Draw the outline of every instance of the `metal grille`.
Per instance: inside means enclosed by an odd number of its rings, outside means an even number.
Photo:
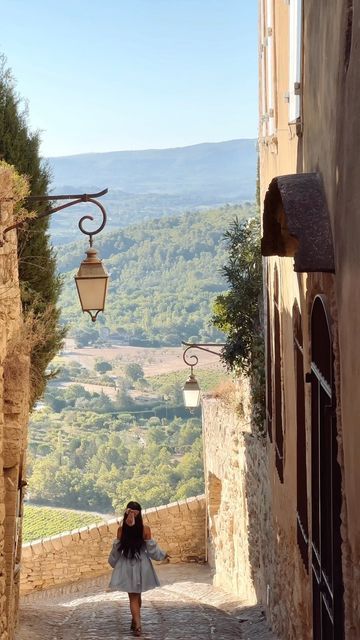
[[[296,304],[293,311],[294,325],[295,371],[296,381],[296,404],[297,426],[297,541],[302,559],[307,572],[309,570],[308,547],[309,538],[308,527],[308,506],[306,449],[305,405],[304,371],[303,356],[303,341],[300,312]]]
[[[277,270],[275,270],[274,291],[274,384],[275,406],[275,461],[280,481],[284,482],[284,441],[282,417],[282,391],[281,368],[280,318],[279,299],[279,278]]]
[[[333,355],[330,331],[323,298],[317,295],[313,305],[311,317],[311,342],[312,348],[311,379],[311,421],[312,425],[311,444],[312,467],[311,471],[312,483],[312,561],[313,609],[313,640],[344,640],[343,614],[343,586],[341,560],[341,536],[340,532],[341,518],[341,472],[337,460],[337,444],[336,401],[333,383]]]
[[[271,335],[270,331],[271,327],[270,322],[270,312],[271,314],[269,293],[267,291],[267,311],[266,334],[266,409],[267,433],[271,443],[273,438],[272,431],[272,369],[271,346]]]

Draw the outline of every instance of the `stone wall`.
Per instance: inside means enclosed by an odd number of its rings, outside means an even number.
[[[283,527],[278,515],[278,505],[273,495],[272,476],[269,469],[269,446],[268,439],[252,428],[249,380],[243,378],[216,397],[207,396],[203,401],[204,458],[208,524],[207,554],[209,563],[214,570],[214,584],[234,593],[241,599],[251,604],[258,602],[264,606],[270,624],[280,637],[289,640],[305,640],[308,636],[309,613],[307,607],[308,600],[303,596],[302,585],[305,580],[305,570],[297,547],[295,526],[296,514],[293,507],[284,513],[283,517],[288,520],[288,527]]]
[[[266,449],[262,438],[254,436],[251,431],[251,408],[248,380],[244,379],[228,389],[219,397],[206,397],[203,402],[204,464],[208,514],[208,560],[214,571],[214,583],[251,603],[266,599],[266,586],[264,582],[264,556],[267,548],[264,544],[269,516],[269,499],[267,493]]]
[[[17,616],[19,585],[19,567],[21,548],[21,512],[24,462],[26,446],[29,403],[29,356],[27,352],[27,342],[24,338],[24,326],[22,317],[18,276],[16,233],[12,231],[7,237],[7,241],[0,249],[0,597],[0,640],[12,640]],[[4,228],[13,222],[13,191],[15,176],[13,169],[0,162],[0,235]]]
[[[112,542],[115,538],[120,519],[113,520],[59,535],[50,537],[23,545],[21,569],[21,594],[25,595],[37,590],[43,590],[53,587],[77,582],[83,579],[99,576],[111,571],[107,561]],[[152,535],[163,549],[167,551],[171,557],[171,562],[203,562],[205,557],[205,496],[198,496],[182,501],[143,511],[144,523],[151,527]]]

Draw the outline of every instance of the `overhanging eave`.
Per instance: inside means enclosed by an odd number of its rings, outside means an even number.
[[[331,225],[324,190],[320,176],[316,173],[305,173],[280,176],[273,179],[265,196],[263,218],[263,237],[261,243],[262,255],[267,256],[279,255],[294,258],[294,271],[299,272],[335,272],[335,265]]]

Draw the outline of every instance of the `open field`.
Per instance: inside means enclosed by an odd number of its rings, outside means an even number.
[[[124,346],[116,346],[109,348],[76,348],[73,339],[66,339],[64,350],[60,353],[61,359],[78,362],[83,366],[89,369],[93,369],[96,360],[99,359],[114,363],[114,368],[115,374],[117,366],[120,368],[130,363],[139,363],[144,369],[145,377],[149,377],[164,373],[184,370],[185,376],[187,372],[187,368],[182,359],[182,347],[169,347],[159,348]],[[219,367],[219,360],[217,356],[204,352],[196,351],[203,369],[210,369]]]
[[[84,389],[90,393],[105,393],[111,400],[115,400],[117,391],[114,386],[109,386],[101,384],[85,383],[87,382],[78,382]],[[74,384],[73,380],[68,382],[62,382],[58,384],[58,388],[65,388],[70,386]]]

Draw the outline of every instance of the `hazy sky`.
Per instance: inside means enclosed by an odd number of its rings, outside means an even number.
[[[1,7],[0,51],[4,53],[16,79],[19,93],[28,100],[31,127],[42,130],[42,154],[47,155],[66,155],[85,152],[182,146],[207,141],[217,141],[257,136],[257,0],[2,0]]]

